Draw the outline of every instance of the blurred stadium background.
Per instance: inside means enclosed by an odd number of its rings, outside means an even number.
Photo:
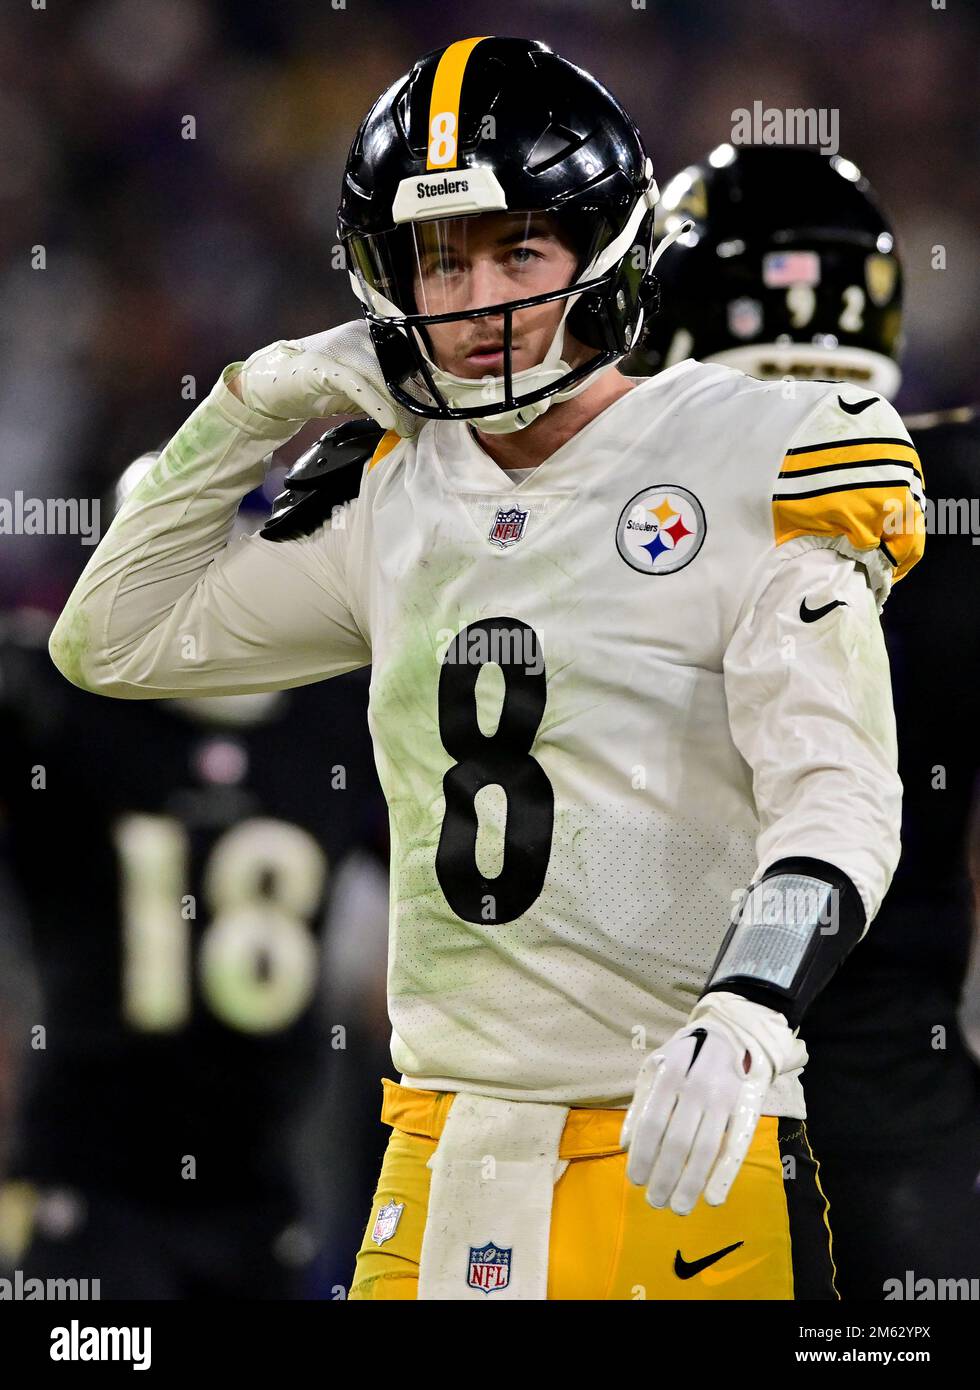
[[[376,96],[425,52],[460,36],[490,32],[540,38],[599,77],[621,98],[645,134],[660,182],[728,136],[735,108],[816,106],[840,110],[840,151],[867,172],[894,221],[906,270],[906,346],[899,408],[906,413],[960,405],[980,398],[976,330],[980,291],[980,113],[976,99],[980,12],[955,3],[940,11],[921,0],[731,0],[534,0],[444,5],[415,0],[284,0],[257,6],[230,0],[87,0],[67,8],[4,4],[0,66],[0,496],[100,496],[133,457],[170,436],[226,364],[277,338],[312,333],[354,317],[355,307],[335,238],[335,211],[344,159],[355,127]],[[363,1217],[364,1166],[373,1169],[380,1139],[377,1075],[385,1060],[383,979],[384,886],[376,843],[345,866],[327,930],[325,1019],[357,1021],[358,1043],[331,1055],[323,1096],[299,1151],[323,1252],[308,1288],[327,1295],[353,1254]],[[57,611],[89,553],[74,537],[5,536],[0,551],[0,608]],[[8,1127],[18,1083],[17,1043],[8,1043],[0,1097]],[[8,1000],[24,987],[8,930]],[[339,1115],[362,1116],[363,1143],[346,1144]],[[312,425],[283,454],[287,463],[317,431]],[[931,268],[935,246],[946,247],[946,271]],[[44,247],[45,268],[31,264],[38,246]]]

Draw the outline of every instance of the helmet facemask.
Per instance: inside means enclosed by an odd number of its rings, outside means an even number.
[[[362,302],[390,392],[404,407],[428,418],[478,420],[486,433],[510,432],[526,427],[552,404],[584,390],[596,372],[620,359],[638,334],[650,289],[645,255],[631,261],[628,253],[642,246],[647,256],[652,229],[648,200],[640,198],[624,227],[616,228],[593,210],[560,213],[499,211],[408,221],[380,234],[349,237],[347,245],[355,292]]]

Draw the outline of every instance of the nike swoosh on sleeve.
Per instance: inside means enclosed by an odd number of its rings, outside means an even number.
[[[844,401],[842,397],[838,396],[838,402],[842,410],[846,413],[852,415],[858,415],[871,405],[878,401],[879,397],[872,397],[856,403],[850,404]]]
[[[812,623],[824,616],[838,606],[848,606],[846,601],[835,600],[815,609],[807,608],[805,596],[801,601],[799,613],[800,619],[806,623]]]

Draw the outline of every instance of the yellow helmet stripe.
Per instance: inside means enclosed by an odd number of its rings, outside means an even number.
[[[453,42],[444,51],[436,69],[430,102],[426,169],[451,169],[457,165],[459,110],[462,83],[466,65],[475,46],[489,35]]]

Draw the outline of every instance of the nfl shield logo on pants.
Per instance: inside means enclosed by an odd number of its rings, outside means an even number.
[[[510,1279],[512,1248],[503,1249],[491,1243],[483,1247],[470,1247],[468,1285],[487,1293],[507,1287]]]
[[[390,1201],[380,1209],[372,1233],[372,1240],[379,1246],[393,1236],[400,1220],[405,1204]]]

